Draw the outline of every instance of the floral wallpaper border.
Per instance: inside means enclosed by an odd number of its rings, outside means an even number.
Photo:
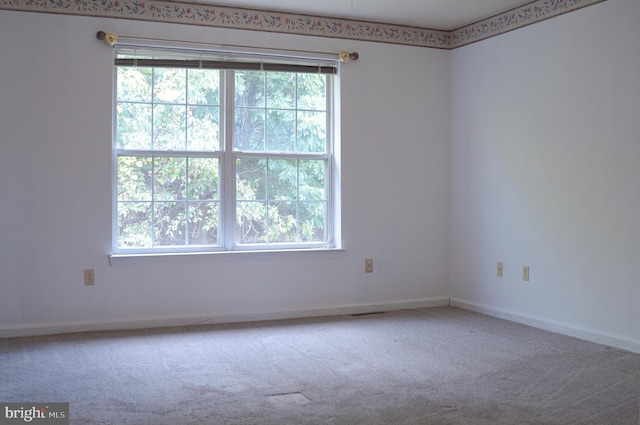
[[[157,0],[0,0],[0,9],[24,11],[130,19],[251,30],[380,42],[443,49],[452,49],[585,7],[607,0],[536,0],[506,12],[453,31],[446,31],[336,18],[200,4]]]
[[[536,0],[511,10],[472,24],[450,32],[451,42],[451,48],[456,48],[498,35],[573,11],[602,2],[607,0]]]

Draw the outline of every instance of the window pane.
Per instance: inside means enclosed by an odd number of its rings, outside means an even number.
[[[303,242],[320,242],[325,240],[325,226],[327,214],[327,206],[326,202],[301,202],[299,205],[299,221],[301,240]]]
[[[237,200],[266,200],[266,167],[267,159],[243,158],[236,159],[236,196]]]
[[[151,226],[151,202],[118,202],[117,206],[118,220],[118,240],[117,244],[119,248],[132,248],[151,247],[152,243]]]
[[[297,74],[298,81],[297,94],[297,109],[309,110],[325,111],[327,103],[326,94],[326,76],[319,74]]]
[[[189,158],[188,163],[188,200],[217,200],[219,188],[219,160],[216,158]]]
[[[117,67],[117,100],[120,101],[147,102],[151,102],[152,72],[151,68]]]
[[[220,103],[219,85],[220,81],[220,71],[216,70],[204,70],[188,69],[188,85],[187,100],[189,104],[208,105],[218,106]]]
[[[186,158],[162,157],[154,157],[154,170],[155,174],[154,185],[154,200],[185,200],[186,178]]]
[[[186,69],[168,68],[154,68],[154,102],[171,103],[186,103]]]
[[[234,139],[233,146],[235,150],[250,152],[263,152],[265,149],[265,109],[235,108],[235,120]]]
[[[293,159],[270,159],[268,162],[268,200],[297,200],[297,195],[298,179],[297,160]]]
[[[234,140],[233,145],[234,149],[244,151],[255,151],[260,152],[265,150],[265,72],[249,72],[237,71],[235,74],[235,117]]]
[[[187,118],[187,150],[212,151],[220,150],[219,129],[220,108],[216,106],[189,106]]]
[[[236,239],[239,244],[266,243],[266,203],[262,202],[244,202],[237,202],[236,209]]]
[[[235,71],[235,107],[265,107],[265,72],[243,71]]]
[[[189,219],[188,223],[189,229],[189,245],[214,245],[218,244],[217,236],[218,222],[218,202],[189,202]]]
[[[269,242],[272,243],[291,242],[295,243],[297,240],[297,228],[296,223],[297,219],[296,214],[296,202],[269,202],[268,211],[268,219],[267,223],[268,227]]]
[[[186,203],[182,202],[158,202],[154,204],[155,213],[154,222],[154,245],[159,246],[163,246],[186,245]]]
[[[118,200],[151,201],[152,197],[153,162],[151,157],[119,156],[117,160],[118,196]]]
[[[150,104],[122,103],[117,104],[117,144],[119,149],[138,149],[143,150],[151,148],[152,137],[151,126],[152,109]]]
[[[287,110],[267,110],[267,118],[266,133],[267,143],[266,150],[272,152],[293,152],[295,149],[295,111]]]
[[[186,150],[186,106],[180,105],[165,105],[159,104],[154,106],[153,111],[154,116],[153,121],[153,131],[154,135],[153,150]]]
[[[325,177],[326,173],[326,160],[300,160],[299,165],[300,169],[299,186],[299,194],[300,200],[327,200],[326,191]]]
[[[292,73],[284,73],[270,72],[266,74],[266,104],[267,108],[278,109],[294,109],[296,100],[296,74]]]
[[[298,111],[297,127],[298,147],[298,152],[311,152],[318,153],[326,151],[326,112],[310,112]]]

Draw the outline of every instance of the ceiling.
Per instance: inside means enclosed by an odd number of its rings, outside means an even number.
[[[224,6],[283,12],[326,16],[399,25],[403,25],[448,31],[457,29],[530,2],[532,0],[301,0],[196,0],[197,3],[212,4]]]

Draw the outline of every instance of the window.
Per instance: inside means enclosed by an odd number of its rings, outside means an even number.
[[[113,156],[114,172],[113,250],[116,254],[196,251],[334,247],[334,216],[333,94],[335,66],[239,61],[194,59],[188,53],[184,58],[159,54],[133,55],[126,51],[116,53]]]

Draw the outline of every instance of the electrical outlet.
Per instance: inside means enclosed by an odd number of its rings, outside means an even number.
[[[373,273],[373,260],[374,259],[369,258],[365,259],[365,273]]]
[[[529,281],[529,275],[530,273],[529,266],[523,266],[522,273],[522,280],[525,281]]]
[[[95,285],[95,270],[93,269],[85,269],[84,272],[84,285],[87,286],[91,286]]]
[[[497,265],[497,276],[499,277],[503,277],[503,264],[502,262],[498,262]]]

